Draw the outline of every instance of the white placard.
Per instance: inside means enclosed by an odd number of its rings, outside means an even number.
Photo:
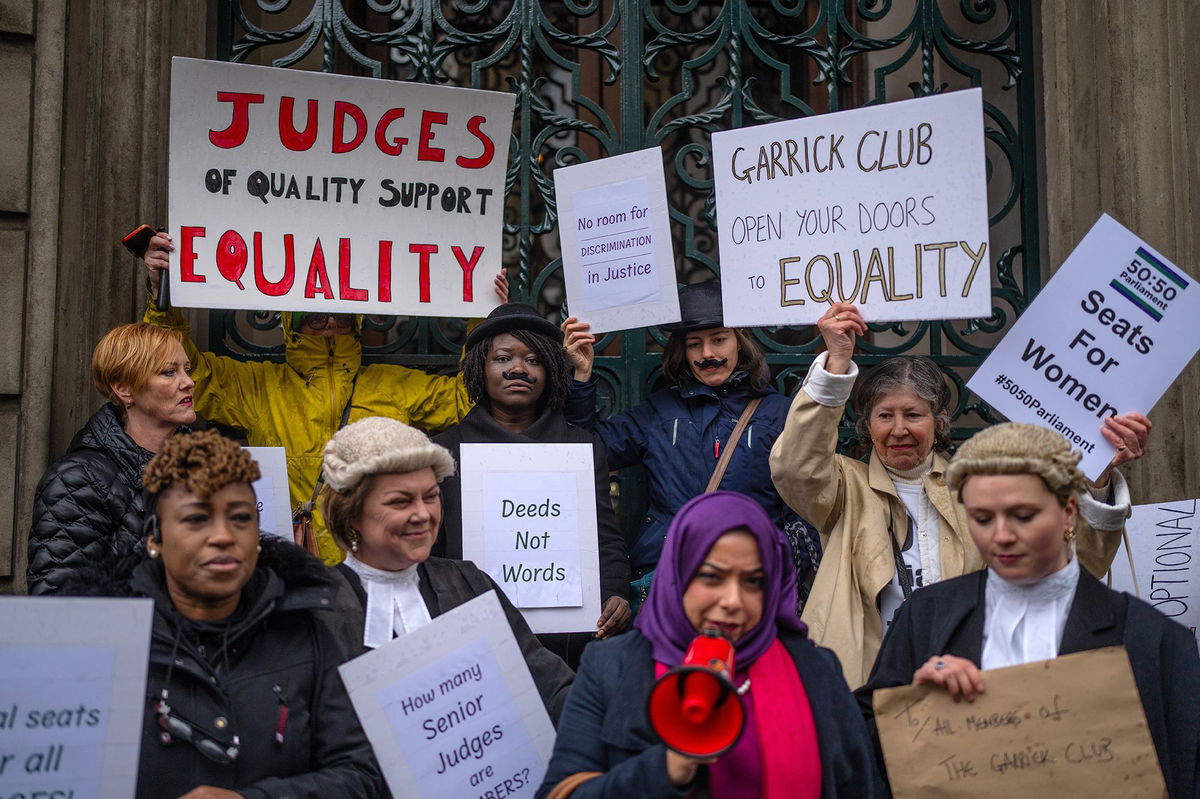
[[[1136,587],[1129,565],[1128,552],[1123,541],[1112,563],[1112,587],[1138,596],[1175,621],[1187,627],[1195,634],[1200,626],[1200,517],[1197,512],[1200,507],[1200,499],[1133,506],[1132,516],[1126,522],[1127,539],[1132,550],[1137,579]]]
[[[1116,450],[1100,433],[1105,417],[1134,411],[1148,413],[1200,347],[1200,290],[1193,279],[1111,217],[1103,214],[968,382],[969,388],[1011,420],[1042,424],[1056,430],[1082,452],[1081,470],[1094,480],[1110,462]]]
[[[21,598],[0,598],[0,797],[72,797],[76,799],[129,799],[136,789],[143,715],[146,707],[146,679],[153,601],[139,599]]]
[[[571,313],[590,324],[593,332],[606,332],[680,321],[674,256],[660,147],[653,148],[556,169],[553,174],[559,214],[564,276]]]
[[[463,556],[488,573],[521,611],[535,633],[593,632],[601,607],[594,454],[591,444],[469,444],[460,445]]]
[[[490,591],[438,617],[426,625],[339,667],[345,686],[394,796],[434,799],[446,797],[533,797],[541,782],[553,747],[555,732],[495,593]]]
[[[992,313],[982,94],[978,88],[712,134],[712,143],[725,324],[734,326],[814,323],[834,301],[854,302],[868,321],[988,317]]]
[[[287,471],[285,447],[244,447],[259,465],[262,476],[253,485],[257,500],[260,520],[260,532],[293,541],[290,490]]]
[[[514,98],[512,94],[295,70],[176,58],[172,60],[168,218],[177,253],[170,273],[172,301],[181,306],[419,315],[485,316],[499,301],[490,287],[501,262],[504,186]]]

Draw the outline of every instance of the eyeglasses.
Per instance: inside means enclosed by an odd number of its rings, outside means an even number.
[[[168,705],[165,695],[154,703],[154,710],[161,728],[160,739],[164,745],[172,743],[175,738],[191,743],[202,755],[219,764],[229,765],[237,759],[240,748],[239,736],[234,735],[231,742],[222,741],[218,735],[187,719],[177,713]]]
[[[315,330],[322,330],[329,326],[331,321],[337,326],[348,327],[352,326],[354,319],[352,314],[309,313],[304,318],[303,323]]]

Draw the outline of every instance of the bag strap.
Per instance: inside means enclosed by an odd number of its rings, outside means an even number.
[[[595,771],[581,771],[568,776],[559,782],[548,795],[546,799],[567,799],[580,785],[592,779],[603,775],[603,772]]]
[[[756,397],[749,402],[740,416],[726,445],[725,451],[721,455],[706,488],[704,493],[709,493],[715,491],[721,482],[738,443],[751,418],[762,401],[762,397]]]
[[[306,513],[310,514],[315,505],[315,501],[325,480],[323,467],[320,471],[311,496],[309,500],[298,507],[294,515],[294,520],[299,514]],[[358,374],[356,373],[351,384],[351,389],[340,418],[338,430],[346,426],[350,413]]]
[[[911,576],[904,561],[903,557],[899,544],[893,531],[891,522],[889,519],[889,538],[891,542],[895,564],[896,572],[905,602],[909,599],[913,591],[912,580]],[[912,533],[910,519],[909,534]]]

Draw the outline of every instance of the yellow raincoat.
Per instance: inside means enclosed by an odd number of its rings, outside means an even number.
[[[186,320],[177,311],[160,311],[150,299],[143,321],[183,331],[185,348],[193,367],[195,411],[210,420],[244,430],[251,446],[283,446],[286,451],[292,509],[311,498],[321,469],[324,446],[337,430],[345,406],[353,391],[349,422],[370,416],[391,417],[434,434],[456,423],[472,408],[460,375],[448,378],[393,364],[362,365],[362,348],[357,334],[329,337],[292,333],[290,314],[284,314],[285,363],[249,362],[199,351],[193,344]],[[327,531],[318,509],[313,516],[321,557],[329,564],[339,563],[344,556]]]

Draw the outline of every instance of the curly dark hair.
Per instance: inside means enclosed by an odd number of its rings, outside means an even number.
[[[180,485],[202,498],[208,498],[230,484],[239,483],[251,484],[262,476],[260,469],[249,453],[232,440],[221,435],[214,429],[191,433],[181,433],[169,437],[163,447],[146,466],[143,472],[143,483],[146,490],[154,495],[160,495],[172,486]]]
[[[532,351],[545,367],[547,384],[538,404],[539,410],[547,407],[559,409],[565,406],[570,391],[571,365],[561,342],[528,330],[516,329],[508,332]],[[494,336],[479,340],[467,353],[461,367],[465,387],[472,402],[490,408],[491,400],[487,393],[486,378],[486,364]]]

